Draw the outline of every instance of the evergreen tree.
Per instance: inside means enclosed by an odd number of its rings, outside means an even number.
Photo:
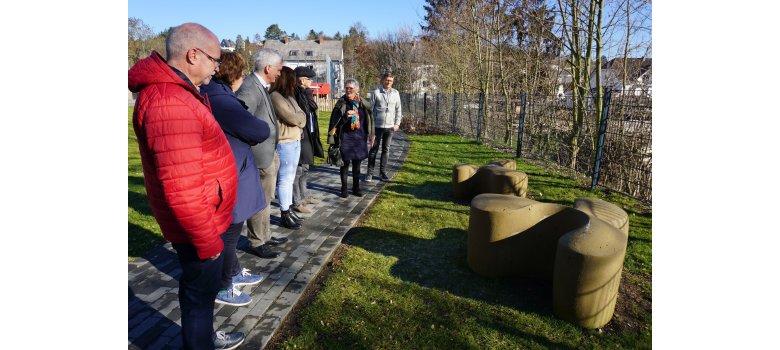
[[[243,51],[245,48],[245,42],[242,36],[239,33],[236,38],[236,50],[239,51]]]
[[[288,34],[285,31],[281,30],[278,24],[271,24],[267,29],[265,33],[265,39],[268,40],[280,40],[285,36]]]

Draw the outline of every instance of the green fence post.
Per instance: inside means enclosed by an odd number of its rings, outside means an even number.
[[[484,100],[484,96],[485,98],[484,92],[480,92],[479,96],[479,100],[477,118],[477,128],[476,139],[477,143],[480,143],[480,139],[482,123],[483,114]],[[471,110],[470,106],[469,105],[469,110]]]
[[[435,120],[437,129],[439,126],[439,115],[440,97],[441,93],[437,93],[436,96],[435,118]]]
[[[522,138],[524,126],[525,113],[526,103],[526,93],[522,92],[520,97],[521,99],[521,109],[519,117],[518,128],[517,146],[516,155],[517,158],[521,158],[522,154]]]
[[[423,112],[424,116],[423,119],[426,120],[426,124],[427,122],[427,93],[428,92],[424,93],[424,101]]]
[[[592,181],[590,189],[594,190],[598,183],[601,169],[601,163],[605,138],[608,116],[609,107],[611,98],[611,89],[607,89],[603,98],[603,106],[600,124],[597,144],[597,148],[594,165],[594,169],[592,177]]]
[[[457,97],[458,93],[456,91],[453,96],[453,115],[451,119],[451,123],[452,131],[455,131],[456,129],[457,108]]]

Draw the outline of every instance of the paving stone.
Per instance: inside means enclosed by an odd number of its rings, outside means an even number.
[[[240,330],[248,336],[241,349],[263,349],[309,285],[329,260],[343,238],[374,200],[387,183],[377,180],[370,183],[360,182],[364,197],[349,196],[345,199],[339,197],[340,183],[338,168],[326,165],[310,169],[308,194],[321,200],[320,204],[307,206],[313,213],[302,215],[306,219],[300,230],[291,230],[279,227],[278,200],[272,200],[272,237],[289,237],[289,243],[274,248],[281,255],[274,259],[261,259],[247,252],[249,245],[245,227],[238,245],[237,255],[242,267],[267,276],[258,286],[240,286],[241,291],[252,296],[253,300],[249,305],[238,307],[220,304],[215,305],[215,330],[231,332]],[[180,309],[178,305],[178,279],[181,273],[176,253],[169,242],[128,264],[128,349],[178,349],[182,348],[181,335]],[[393,177],[405,159],[409,146],[409,140],[403,132],[398,132],[393,139],[387,170],[389,176]],[[366,160],[361,170],[365,175]]]

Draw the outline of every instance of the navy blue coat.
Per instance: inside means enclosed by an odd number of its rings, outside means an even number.
[[[269,137],[270,131],[269,126],[263,121],[253,116],[226,83],[214,78],[209,84],[200,86],[200,93],[209,100],[213,114],[227,138],[233,152],[238,173],[238,184],[236,204],[232,212],[232,223],[239,223],[248,219],[267,205],[264,193],[259,181],[259,175],[253,154],[250,147],[264,141]]]

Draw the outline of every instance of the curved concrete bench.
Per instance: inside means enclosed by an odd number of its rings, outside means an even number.
[[[490,162],[489,164],[481,167],[469,164],[457,164],[453,166],[453,173],[452,177],[453,189],[453,194],[456,199],[470,199],[477,195],[484,193],[510,194],[520,197],[526,198],[528,178],[526,174],[521,171],[516,170],[516,161],[509,159],[502,159]]]
[[[468,232],[467,260],[471,269],[482,276],[501,277],[514,276],[543,279],[553,282],[553,310],[558,317],[586,328],[599,328],[608,322],[613,315],[628,238],[628,221],[624,211],[608,202],[593,198],[580,198],[574,203],[583,209],[548,203],[508,195],[492,194],[481,194],[472,199]]]

